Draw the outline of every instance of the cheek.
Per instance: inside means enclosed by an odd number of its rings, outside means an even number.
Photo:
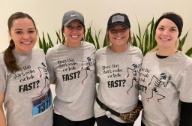
[[[33,37],[33,38],[36,42],[37,38],[37,34],[34,34]]]
[[[108,37],[109,39],[109,41],[111,41],[113,37],[113,35],[109,33]]]
[[[10,34],[10,39],[14,41],[14,43],[19,43],[19,42],[21,38],[19,36],[11,35]]]
[[[11,40],[12,39],[17,38],[15,34],[11,32],[9,32],[9,36]]]
[[[155,37],[155,40],[159,39],[158,38],[157,32],[154,37]]]
[[[155,36],[155,40],[158,40],[161,34],[160,32],[156,31],[155,34],[154,38]]]
[[[83,34],[85,33],[83,29],[81,32],[80,30],[80,34],[85,35]]]

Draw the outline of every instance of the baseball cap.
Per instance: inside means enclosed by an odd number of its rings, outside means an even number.
[[[81,13],[74,10],[73,10],[66,12],[63,17],[62,22],[62,26],[66,26],[72,21],[76,19],[79,20],[84,26],[84,18],[82,14]]]
[[[109,17],[109,18],[107,26],[107,30],[108,30],[113,26],[116,24],[121,24],[128,28],[132,27],[130,26],[130,22],[127,15],[123,13],[116,13],[112,15]]]

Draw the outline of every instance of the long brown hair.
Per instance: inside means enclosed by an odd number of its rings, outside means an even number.
[[[16,59],[12,51],[15,47],[14,41],[11,38],[10,43],[8,47],[4,52],[4,61],[7,68],[10,72],[15,72],[19,70],[20,69],[18,65],[17,64]],[[8,29],[10,33],[13,23],[14,20],[22,18],[26,18],[30,19],[33,23],[36,29],[36,27],[35,23],[31,16],[25,13],[21,12],[17,12],[13,14],[9,17],[8,22]]]

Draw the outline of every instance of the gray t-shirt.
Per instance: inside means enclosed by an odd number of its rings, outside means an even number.
[[[12,73],[9,72],[6,67],[3,58],[4,53],[0,53],[0,92],[1,92],[5,93],[4,106],[6,111],[7,125],[10,126],[52,126],[52,97],[51,93],[49,89],[49,72],[48,74],[47,69],[44,52],[42,50],[38,49],[33,49],[32,53],[27,54],[23,54],[17,53],[14,50],[13,53],[16,58],[18,66],[20,67],[20,70],[16,72]]]
[[[100,101],[110,108],[120,113],[124,113],[133,110],[136,106],[138,102],[138,89],[139,75],[139,71],[141,66],[142,58],[142,53],[140,49],[136,47],[132,46],[130,46],[125,52],[117,53],[112,52],[108,47],[103,47],[105,48],[99,49],[96,53],[96,67],[97,75],[99,83],[98,88],[98,94],[97,96]],[[99,117],[105,115],[112,118],[117,121],[122,123],[126,123],[118,117],[115,116],[104,110],[95,102],[95,117]]]
[[[48,68],[51,74],[51,79],[56,85],[56,96],[54,100],[54,112],[61,115],[70,120],[75,121],[80,121],[88,119],[92,117],[93,117],[93,105],[95,97],[95,48],[93,44],[86,42],[81,42],[80,46],[76,48],[69,48],[62,44],[55,45],[54,47],[49,49],[47,53],[46,58],[48,64]]]
[[[192,72],[192,59],[187,56],[181,52],[179,51],[174,54],[165,58],[161,59],[157,58],[156,53],[157,52],[148,53],[144,58],[142,68],[140,74],[140,91],[142,98],[144,109],[142,117],[142,120],[146,126],[178,126],[179,124],[180,110],[180,105],[179,100],[183,101],[184,102],[192,102],[192,76],[191,78]]]

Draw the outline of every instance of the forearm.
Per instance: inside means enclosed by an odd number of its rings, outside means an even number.
[[[181,105],[180,118],[180,122],[179,126],[192,126],[192,103],[188,103],[184,102],[181,101]]]
[[[3,108],[4,107],[0,106],[0,118],[1,122],[0,120],[0,126],[6,126],[6,122]]]

